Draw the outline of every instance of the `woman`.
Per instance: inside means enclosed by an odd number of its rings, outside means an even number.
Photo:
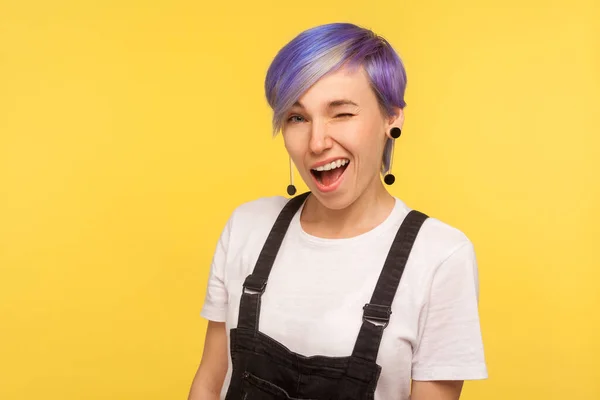
[[[282,132],[287,152],[311,191],[288,200],[283,197],[262,198],[237,207],[224,229],[215,252],[202,316],[209,320],[203,357],[192,386],[189,399],[315,399],[458,400],[464,380],[487,378],[478,313],[478,287],[477,266],[472,244],[460,230],[412,209],[388,193],[379,175],[389,184],[394,183],[390,170],[394,141],[399,137],[404,119],[405,68],[393,48],[382,38],[356,25],[340,23],[315,27],[298,35],[277,54],[267,73],[265,87],[267,100],[272,108],[274,132]],[[287,189],[294,194],[293,184]]]

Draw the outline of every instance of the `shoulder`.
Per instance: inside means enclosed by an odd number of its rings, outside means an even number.
[[[407,275],[414,286],[419,299],[419,304],[427,304],[435,297],[445,295],[449,296],[447,301],[456,301],[460,296],[459,292],[467,290],[475,295],[473,299],[477,299],[479,294],[478,279],[478,266],[474,246],[471,240],[462,229],[434,216],[429,216],[422,225],[412,249],[406,271]]]
[[[477,279],[477,263],[474,246],[469,237],[460,229],[436,218],[428,218],[429,223],[425,230],[428,245],[439,250],[433,266],[432,277],[436,277],[443,280],[460,280],[465,279],[470,280]]]
[[[428,215],[419,232],[412,251],[418,264],[422,271],[432,277],[440,267],[450,262],[457,263],[472,264],[475,258],[473,243],[464,231],[460,228],[432,215]],[[406,206],[406,213],[412,210]]]
[[[282,196],[272,196],[270,197],[263,197],[248,201],[241,204],[235,208],[231,216],[232,228],[237,229],[243,229],[248,226],[255,227],[264,225],[271,226],[276,221],[277,217],[289,199]]]
[[[249,273],[247,267],[254,264],[277,217],[287,202],[287,198],[279,196],[263,197],[242,203],[233,210],[222,234],[223,270],[223,278],[226,283],[232,279],[237,279]]]
[[[428,216],[419,231],[415,245],[424,246],[431,252],[435,252],[441,256],[448,255],[459,248],[471,243],[467,235],[458,227],[450,224],[442,219],[430,214],[425,210],[413,209],[401,200],[397,198],[397,203],[402,211],[400,214],[402,221],[410,211],[421,211]]]
[[[438,249],[443,254],[449,256],[462,247],[472,245],[472,244],[469,238],[461,229],[435,217],[429,217],[422,226],[422,234],[428,247]]]
[[[235,208],[230,217],[226,227],[231,243],[230,250],[235,252],[250,245],[262,246],[262,242],[268,235],[279,214],[289,199],[282,196],[273,196],[269,197],[263,197],[242,203]]]

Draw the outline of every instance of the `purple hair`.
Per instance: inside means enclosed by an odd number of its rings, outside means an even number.
[[[265,93],[268,102],[273,111],[273,134],[275,135],[281,130],[285,114],[302,95],[306,91],[322,77],[346,64],[350,67],[363,66],[383,112],[389,116],[393,116],[395,107],[404,108],[406,104],[404,98],[406,83],[406,73],[400,57],[387,41],[370,30],[348,23],[332,23],[311,28],[299,34],[279,51],[268,69],[265,81]],[[383,157],[382,172],[386,172],[391,168],[392,140],[387,140]]]

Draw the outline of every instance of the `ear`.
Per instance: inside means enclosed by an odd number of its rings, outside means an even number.
[[[391,116],[386,119],[386,135],[391,138],[389,134],[390,129],[394,127],[398,127],[398,128],[402,129],[404,121],[404,113],[402,108],[395,107],[394,111],[394,115]]]

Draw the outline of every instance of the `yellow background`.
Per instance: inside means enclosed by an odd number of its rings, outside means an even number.
[[[600,399],[600,311],[598,246],[600,237],[600,7],[598,1],[380,1],[241,1],[227,2],[177,1],[0,1],[0,399],[185,399],[202,350],[205,323],[199,316],[211,257],[219,233],[234,206],[260,196],[285,194],[288,161],[280,138],[270,138],[270,113],[263,96],[263,76],[277,50],[303,29],[331,21],[350,21],[373,29],[395,45],[405,62],[409,79],[405,128],[394,158],[397,182],[390,190],[410,205],[460,228],[474,241],[480,266],[481,316],[490,380],[466,384],[463,400]]]

